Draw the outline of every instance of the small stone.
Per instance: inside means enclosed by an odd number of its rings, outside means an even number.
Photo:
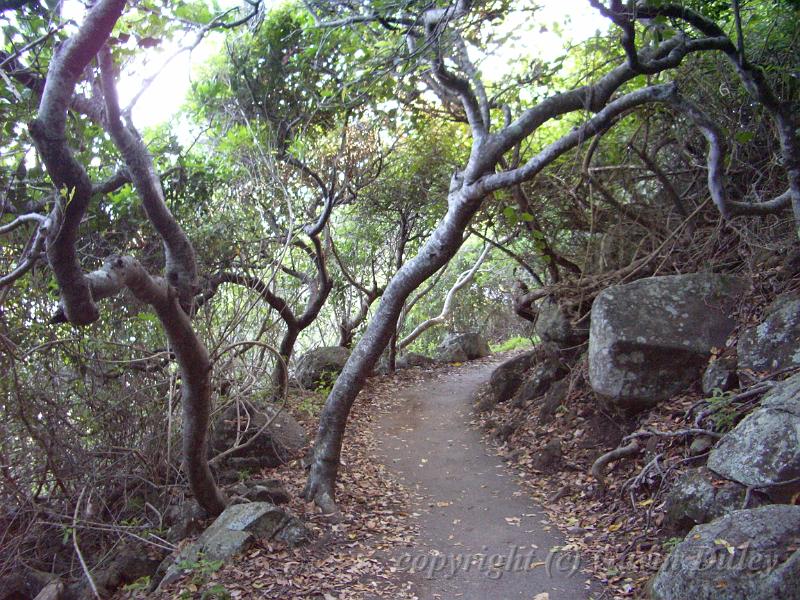
[[[267,480],[255,480],[250,482],[251,486],[245,496],[250,500],[254,502],[270,502],[274,504],[285,504],[291,501],[291,496],[281,481],[277,479],[271,479]]]
[[[702,385],[703,393],[710,396],[718,389],[723,392],[729,391],[737,387],[739,383],[737,372],[737,361],[735,357],[731,356],[725,356],[711,362],[704,372],[702,380]]]
[[[716,441],[712,436],[706,435],[700,435],[695,437],[690,446],[689,450],[690,456],[697,456],[706,453],[713,447]]]
[[[554,439],[547,443],[545,447],[539,452],[533,455],[531,466],[535,469],[547,473],[551,473],[557,471],[560,465],[562,456],[562,452],[560,440]]]

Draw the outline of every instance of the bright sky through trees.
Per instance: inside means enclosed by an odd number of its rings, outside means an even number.
[[[517,43],[508,48],[507,53],[516,57],[521,53],[536,53],[545,61],[551,60],[563,53],[565,47],[572,43],[580,42],[594,35],[598,29],[602,31],[608,28],[608,21],[602,17],[589,5],[587,0],[540,0],[541,9],[537,13],[533,23],[524,23],[530,17],[529,13],[516,12],[508,18],[508,29],[529,31],[521,36]],[[221,48],[222,34],[214,33],[202,41],[200,45],[191,52],[184,52],[171,61],[147,92],[141,97],[133,113],[134,122],[139,128],[160,124],[167,121],[177,112],[184,100],[191,84],[193,68],[200,65]],[[486,73],[502,73],[511,61],[503,52],[486,60],[483,69]],[[120,82],[120,92],[123,103],[135,94],[140,84],[138,78]],[[162,51],[158,60],[153,60],[149,69],[155,68],[179,48],[181,44],[176,43],[170,45]],[[237,4],[229,1],[220,3],[224,6]]]

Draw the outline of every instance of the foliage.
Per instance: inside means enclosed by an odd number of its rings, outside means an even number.
[[[714,430],[721,433],[725,433],[733,429],[739,420],[740,414],[734,405],[735,394],[730,391],[724,392],[719,388],[712,389],[712,396],[707,399],[709,406],[710,418],[714,425]]]
[[[177,567],[182,570],[190,572],[190,576],[179,593],[179,598],[188,600],[199,596],[203,600],[229,600],[231,596],[225,587],[218,583],[211,583],[212,577],[223,567],[223,560],[211,560],[201,557],[196,560],[185,560],[178,563]]]
[[[534,345],[533,339],[520,336],[515,336],[497,344],[490,344],[490,348],[493,353],[500,353],[530,348]]]

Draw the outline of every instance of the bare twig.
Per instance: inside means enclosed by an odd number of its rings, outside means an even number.
[[[72,524],[72,532],[73,546],[94,597],[98,600],[102,600],[98,590],[78,544],[77,533],[78,514],[81,506],[86,487],[83,487],[76,503],[73,515]]]

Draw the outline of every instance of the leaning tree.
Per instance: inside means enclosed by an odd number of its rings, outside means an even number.
[[[471,150],[463,168],[452,176],[447,197],[447,211],[416,257],[404,264],[388,284],[373,318],[330,393],[321,414],[305,496],[326,511],[336,511],[334,493],[347,417],[359,390],[393,334],[398,317],[409,294],[451,259],[462,245],[464,232],[487,198],[502,190],[511,190],[531,180],[560,157],[608,130],[622,115],[645,105],[658,104],[683,116],[700,129],[707,140],[708,191],[721,215],[762,214],[792,208],[796,224],[800,224],[800,152],[794,119],[788,104],[777,97],[762,69],[748,61],[741,34],[732,38],[718,23],[703,14],[701,3],[633,2],[589,0],[589,4],[611,20],[621,32],[620,41],[624,55],[621,63],[595,78],[593,82],[548,96],[515,115],[510,107],[496,101],[471,58],[467,42],[477,40],[476,25],[496,17],[503,6],[459,0],[450,4],[419,9],[412,3],[377,5],[371,2],[328,3],[306,2],[320,27],[359,26],[382,36],[401,34],[405,37],[408,62],[422,65],[413,73],[439,97],[443,106],[459,108],[471,136]],[[726,149],[724,136],[710,114],[667,77],[691,54],[719,52],[727,58],[747,93],[773,120],[788,185],[785,192],[769,200],[754,202],[730,199],[726,193],[724,171]],[[550,121],[569,118],[575,127],[541,148],[534,145],[536,133]],[[646,44],[641,42],[642,23],[660,29]],[[530,143],[536,150],[523,151]]]

